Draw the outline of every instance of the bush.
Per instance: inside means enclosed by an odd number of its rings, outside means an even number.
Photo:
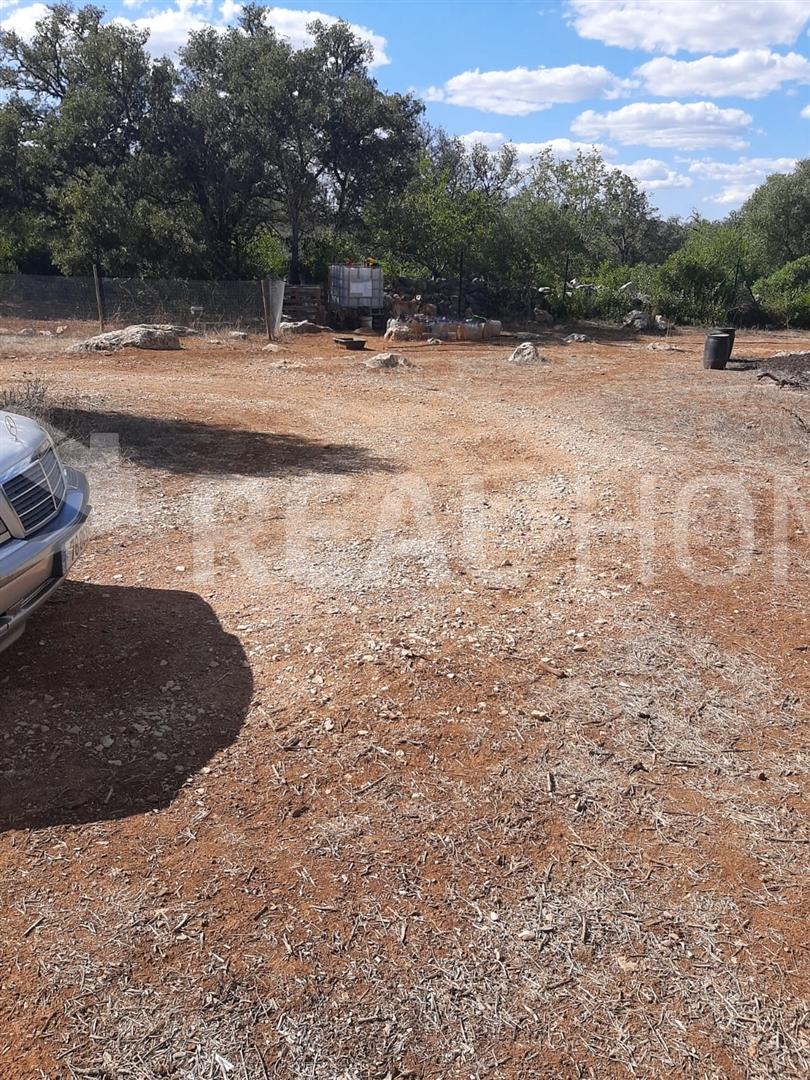
[[[599,287],[594,304],[594,314],[601,318],[620,323],[629,311],[640,308],[652,313],[657,310],[658,298],[658,268],[643,264],[633,267],[617,266],[604,261],[599,267],[593,280]],[[623,289],[630,282],[631,288]]]
[[[349,261],[359,264],[366,257],[362,247],[351,237],[341,232],[325,229],[314,233],[305,239],[302,245],[301,261],[306,275],[310,280],[317,282],[326,282],[328,278],[328,269],[330,265],[342,264]]]
[[[15,260],[13,256],[13,245],[7,238],[0,234],[0,273],[7,274],[15,273],[17,268]]]
[[[810,327],[810,256],[804,256],[785,265],[770,275],[757,281],[754,286],[754,295],[769,316],[775,320],[788,326]]]
[[[250,271],[261,277],[268,276],[279,279],[286,279],[289,257],[286,247],[275,232],[263,229],[255,233],[245,248],[246,262]]]
[[[738,303],[737,293],[741,282],[745,281],[748,262],[748,250],[744,239],[738,230],[729,226],[700,221],[695,225],[683,247],[668,258],[659,270],[657,303],[661,314],[680,323],[710,324],[726,321]]]

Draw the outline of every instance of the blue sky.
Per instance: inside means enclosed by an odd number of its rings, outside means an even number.
[[[428,119],[457,135],[495,147],[508,139],[516,144],[524,161],[543,144],[562,157],[573,153],[578,145],[599,145],[607,160],[633,174],[664,213],[688,214],[694,208],[713,218],[734,210],[768,173],[790,171],[796,160],[810,154],[810,0],[480,0],[466,3],[459,0],[313,0],[271,7],[267,18],[296,45],[306,41],[306,23],[319,15],[344,18],[375,46],[375,75],[386,90],[413,90],[427,100]],[[206,24],[224,27],[235,20],[240,6],[234,0],[99,0],[111,18],[126,19],[151,29],[150,47],[157,53],[173,53],[190,30]],[[20,0],[0,0],[0,22],[28,36],[45,6]]]

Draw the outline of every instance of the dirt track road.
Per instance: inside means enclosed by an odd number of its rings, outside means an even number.
[[[88,552],[61,593],[0,663],[0,1072],[3,1076],[353,1080],[606,1076],[793,1077],[808,1070],[808,787],[810,398],[758,381],[750,371],[703,372],[699,334],[680,334],[676,351],[648,351],[649,340],[540,345],[551,363],[521,368],[507,363],[508,346],[403,347],[412,369],[376,372],[320,335],[268,355],[257,339],[213,347],[189,340],[183,352],[67,357],[62,341],[0,338],[2,384],[20,386],[36,375],[71,408],[56,420],[92,444],[70,452],[90,468],[97,511]],[[788,339],[742,334],[735,353],[766,356]]]

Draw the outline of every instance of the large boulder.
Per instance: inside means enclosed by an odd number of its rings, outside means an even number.
[[[113,352],[128,348],[136,348],[152,350],[177,350],[181,348],[178,329],[186,329],[168,325],[141,324],[129,326],[121,330],[104,333],[79,342],[70,347],[69,352],[74,353],[101,352]]]
[[[282,321],[279,326],[280,332],[284,333],[299,334],[313,334],[328,331],[328,327],[318,325],[308,320],[302,320],[297,322],[291,321]]]
[[[622,326],[639,332],[647,331],[650,327],[650,318],[645,312],[635,309],[627,313],[623,321]]]
[[[413,365],[404,355],[393,352],[382,352],[364,361],[366,367],[379,370],[382,369],[411,368]]]
[[[509,362],[520,364],[526,364],[547,362],[547,358],[540,353],[532,342],[523,342],[515,348],[509,358]]]
[[[412,335],[411,329],[408,325],[397,320],[389,320],[384,336],[384,340],[389,341],[406,340],[410,340]]]
[[[177,336],[177,337],[200,336],[200,330],[180,324],[146,324],[155,328]]]

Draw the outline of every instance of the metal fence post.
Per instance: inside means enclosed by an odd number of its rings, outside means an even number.
[[[266,332],[268,342],[272,341],[272,332],[268,299],[267,290],[267,278],[265,276],[260,279],[260,283]]]
[[[99,325],[101,333],[105,331],[104,308],[103,303],[102,288],[97,263],[93,262],[93,274]]]

